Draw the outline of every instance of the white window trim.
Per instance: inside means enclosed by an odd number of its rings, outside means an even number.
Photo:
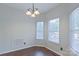
[[[77,30],[71,29],[74,28],[70,25],[72,25],[72,21],[71,23],[73,14],[77,8],[75,9],[74,9],[70,15],[69,22],[70,23],[69,26],[69,36],[70,42],[70,46],[72,49],[70,50],[75,51],[73,52],[77,54],[75,55],[79,55],[79,52],[75,50],[73,46],[71,45],[73,44],[72,39],[72,33]],[[79,8],[79,7],[78,6],[78,8]]]
[[[36,21],[35,24],[35,39],[38,40],[44,40],[45,38],[45,22],[43,21]],[[37,37],[37,22],[43,22],[43,39],[37,39],[36,35]]]
[[[59,37],[59,43],[52,41],[49,40],[49,37],[48,37],[47,37],[49,42],[57,44],[60,44],[60,34]],[[58,17],[56,18],[54,18],[48,21],[47,23],[49,24],[49,21],[56,19],[59,19],[60,22],[60,18]],[[49,36],[49,27],[47,25],[48,30],[47,28],[47,32],[48,36]],[[60,25],[59,24],[59,26],[60,26]]]

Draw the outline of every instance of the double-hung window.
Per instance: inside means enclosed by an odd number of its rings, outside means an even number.
[[[52,42],[59,43],[59,18],[57,18],[50,20],[48,23],[48,40]]]
[[[36,24],[36,39],[44,39],[44,22],[42,21],[38,22]]]

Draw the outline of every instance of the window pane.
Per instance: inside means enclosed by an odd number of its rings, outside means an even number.
[[[70,17],[70,21],[71,31],[71,40],[72,38],[71,43],[72,48],[78,52],[79,52],[79,45],[78,47],[79,43],[79,8],[77,8],[77,9],[73,11]]]
[[[56,42],[54,43],[59,43],[59,18],[55,18],[57,19],[50,20],[48,24],[48,37],[49,41]]]
[[[42,22],[37,22],[36,27],[36,39],[43,39],[43,35],[44,27],[43,29],[44,23]]]

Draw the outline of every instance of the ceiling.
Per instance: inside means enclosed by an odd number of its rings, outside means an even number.
[[[49,11],[51,9],[57,6],[58,5],[60,4],[57,3],[36,3],[34,4],[35,8],[38,8],[40,12],[41,13],[45,13]],[[16,8],[20,10],[25,11],[29,8],[32,8],[32,3],[5,3],[5,5],[11,7]]]

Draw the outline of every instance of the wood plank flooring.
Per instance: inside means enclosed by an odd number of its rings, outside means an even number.
[[[51,51],[48,49],[44,47],[41,47],[36,46],[32,47],[25,49],[20,50],[8,53],[0,55],[1,56],[59,56],[59,55],[52,51]]]

